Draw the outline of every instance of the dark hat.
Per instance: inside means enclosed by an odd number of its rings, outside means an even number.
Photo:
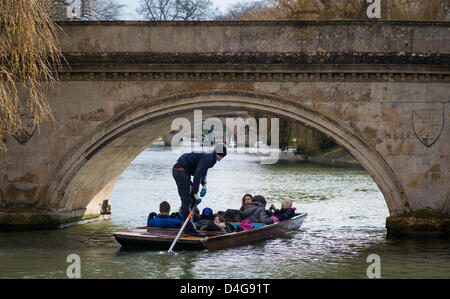
[[[227,150],[226,145],[222,144],[217,144],[214,149],[214,152],[218,155],[224,157],[227,155]]]
[[[266,205],[266,201],[264,197],[261,195],[255,195],[252,200],[254,202],[259,202],[263,204],[264,206]]]
[[[206,216],[209,217],[213,216],[213,212],[211,208],[207,207],[205,207],[202,212],[202,216]]]

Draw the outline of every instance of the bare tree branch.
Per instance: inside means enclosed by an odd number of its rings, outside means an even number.
[[[159,21],[167,21],[182,20],[186,21],[191,20],[202,20],[211,15],[212,4],[211,0],[141,0],[141,6],[137,9],[137,13],[144,17],[145,19]]]
[[[84,1],[83,4],[83,11],[82,9],[83,14],[80,19],[91,20],[115,20],[120,16],[121,12],[125,5],[119,3],[115,0],[90,0],[91,4],[87,3],[90,1]]]
[[[261,0],[254,2],[245,2],[234,5],[226,14],[217,16],[216,19],[221,20],[281,20],[296,19],[300,20],[313,19],[366,19],[367,0]],[[384,0],[382,3],[382,19],[395,20],[439,20],[444,21],[450,19],[450,0],[435,0],[431,1],[417,0]]]

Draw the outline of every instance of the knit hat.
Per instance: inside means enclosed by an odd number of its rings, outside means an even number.
[[[207,207],[205,207],[202,212],[202,215],[200,216],[205,217],[211,217],[213,216],[213,212],[211,208]]]
[[[218,155],[224,157],[227,155],[227,149],[225,145],[223,144],[217,144],[215,147],[214,152]]]
[[[264,197],[261,195],[255,195],[252,200],[254,202],[259,202],[263,204],[264,206],[266,205],[266,201]]]
[[[281,207],[283,210],[290,209],[292,206],[293,201],[291,200],[283,200],[281,206]]]

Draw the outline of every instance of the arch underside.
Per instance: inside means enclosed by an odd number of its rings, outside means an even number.
[[[192,92],[168,96],[140,104],[115,116],[97,128],[87,136],[63,159],[50,178],[48,185],[48,194],[41,204],[57,211],[71,211],[85,208],[91,203],[109,197],[115,182],[136,156],[155,140],[170,131],[171,121],[177,117],[185,117],[192,121],[194,109],[202,109],[204,119],[222,113],[238,110],[257,111],[288,119],[317,130],[344,148],[355,157],[373,178],[384,196],[391,215],[403,214],[408,206],[403,190],[392,170],[380,154],[361,137],[338,121],[318,113],[295,102],[277,96],[244,91],[215,91]]]

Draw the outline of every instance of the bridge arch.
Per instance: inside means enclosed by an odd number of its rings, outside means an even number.
[[[194,109],[202,109],[204,118],[214,115],[217,111],[244,110],[262,112],[289,119],[316,130],[330,138],[348,151],[356,158],[372,177],[385,198],[391,216],[407,212],[409,207],[405,194],[395,174],[381,155],[362,137],[339,121],[286,98],[269,94],[246,91],[207,90],[181,93],[161,97],[152,101],[146,101],[118,114],[102,124],[81,140],[63,159],[50,176],[47,186],[47,193],[39,204],[59,212],[67,212],[76,210],[85,211],[87,206],[94,201],[99,201],[103,198],[108,198],[116,181],[133,159],[153,141],[162,135],[162,127],[169,127],[173,118],[181,116],[190,118]]]

